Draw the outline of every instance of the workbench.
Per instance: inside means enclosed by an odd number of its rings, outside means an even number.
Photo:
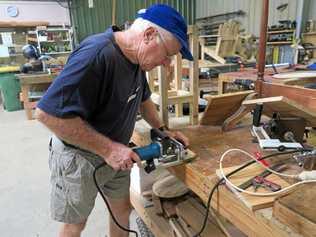
[[[251,68],[244,68],[243,70],[235,72],[221,73],[218,78],[218,94],[224,94],[226,91],[226,85],[229,83],[233,83],[236,79],[243,80],[249,80],[256,81],[258,76],[257,73],[257,69]],[[273,69],[269,68],[265,70],[264,79],[265,81],[270,82],[281,84],[287,84],[287,80],[278,79],[272,78],[275,73]],[[277,69],[278,73],[290,72],[294,72],[295,69],[290,69],[286,68],[282,67],[284,68],[279,68]]]
[[[33,111],[36,107],[36,101],[32,101],[32,97],[29,93],[33,90],[39,90],[41,91],[46,90],[51,83],[57,75],[58,74],[37,73],[32,73],[28,74],[16,74],[16,75],[20,81],[21,89],[20,99],[23,103],[27,118],[29,120],[33,119]]]
[[[252,154],[260,149],[256,143],[252,143],[252,137],[250,131],[250,126],[240,127],[230,131],[223,133],[219,127],[211,126],[204,126],[199,125],[185,128],[180,130],[190,139],[190,144],[189,149],[196,153],[198,158],[190,163],[168,169],[181,180],[196,194],[206,203],[210,192],[218,180],[218,178],[215,173],[219,166],[219,160],[222,154],[227,150],[231,148],[239,148],[247,151]],[[275,237],[302,236],[292,231],[289,227],[284,225],[272,216],[272,207],[260,209],[255,211],[250,209],[234,194],[224,186],[220,186],[218,190],[213,197],[211,205],[219,214],[223,216],[248,236],[265,237]],[[153,215],[152,213],[146,213],[146,210],[142,209],[139,202],[140,198],[134,193],[132,193],[132,203],[136,210],[144,218],[148,220],[144,221],[157,237],[164,236],[168,236],[167,230],[161,231],[161,227],[157,226],[163,221],[159,218],[151,221],[149,217]],[[224,167],[240,165],[249,159],[239,153],[235,153],[230,156],[229,162],[224,162]],[[147,145],[150,137],[143,134],[140,134],[136,131],[133,137],[133,142],[138,145]]]

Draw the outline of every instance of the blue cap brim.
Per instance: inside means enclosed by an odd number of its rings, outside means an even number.
[[[184,41],[175,35],[173,35],[177,38],[181,45],[182,46],[180,52],[183,58],[189,60],[189,61],[193,61],[193,57],[189,49],[187,42]]]

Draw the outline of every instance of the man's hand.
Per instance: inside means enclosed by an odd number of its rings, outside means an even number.
[[[169,136],[179,141],[186,147],[190,146],[189,145],[189,140],[182,132],[178,131],[174,131],[164,130],[163,132],[167,134]]]
[[[122,144],[116,142],[112,142],[110,146],[110,150],[109,154],[105,157],[104,158],[105,162],[109,165],[115,170],[130,170],[132,167],[134,162],[136,162],[140,167],[141,165],[141,161],[137,154],[131,149],[128,147]]]

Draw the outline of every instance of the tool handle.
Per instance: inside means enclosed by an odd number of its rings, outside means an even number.
[[[139,147],[133,148],[133,151],[139,156],[142,161],[145,161],[150,160],[155,158],[159,158],[161,154],[161,148],[159,144],[157,143],[152,143],[148,145],[143,147]]]

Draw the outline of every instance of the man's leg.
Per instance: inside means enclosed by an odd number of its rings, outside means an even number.
[[[110,205],[112,213],[113,213],[116,219],[119,223],[120,225],[126,228],[129,228],[129,218],[131,211],[131,207],[129,195],[128,197],[119,199],[109,198],[107,198],[108,201]],[[109,213],[110,222],[109,220],[109,222],[110,232],[109,230],[110,236],[111,237],[128,237],[129,233],[119,228],[115,223]]]
[[[84,228],[86,223],[86,220],[85,222],[77,224],[71,224],[63,223],[60,229],[59,236],[60,237],[80,237],[80,235]]]

